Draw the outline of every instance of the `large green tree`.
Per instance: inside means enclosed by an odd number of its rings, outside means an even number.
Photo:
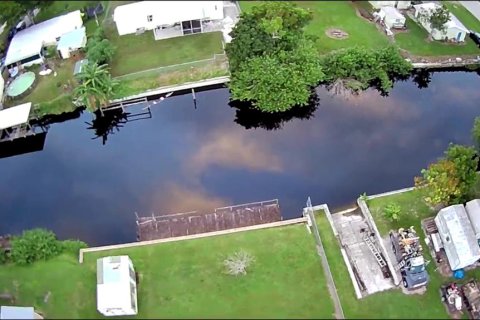
[[[241,64],[251,58],[268,54],[273,54],[281,50],[288,51],[294,49],[297,45],[299,40],[303,38],[303,28],[311,21],[312,17],[311,12],[301,8],[290,2],[278,1],[271,1],[267,2],[259,2],[259,5],[254,6],[251,11],[242,13],[240,19],[230,34],[234,40],[226,45],[226,50],[229,60],[230,69],[232,73],[238,70]]]
[[[310,96],[310,87],[318,84],[323,78],[318,56],[312,39],[304,35],[303,27],[313,18],[309,11],[301,8],[290,2],[265,2],[253,7],[251,11],[242,13],[240,20],[232,31],[232,42],[226,45],[226,52],[228,56],[231,74],[231,81],[229,85],[234,100],[251,101],[257,109],[267,112],[278,112],[285,111],[296,105],[306,105]]]
[[[437,162],[430,164],[428,168],[421,171],[423,177],[415,177],[415,186],[424,189],[426,194],[425,201],[432,206],[436,206],[438,205],[445,206],[459,202],[455,201],[461,196],[460,181],[458,177],[456,168],[454,162],[444,159],[442,159]]]
[[[83,103],[89,111],[93,112],[97,110],[103,111],[101,109],[108,105],[110,99],[112,99],[118,86],[118,82],[112,78],[107,68],[107,65],[99,65],[95,63],[89,64],[83,68],[82,72],[77,75],[77,78],[79,82],[79,86],[76,87],[74,91],[74,98],[77,99]]]
[[[436,29],[442,32],[445,32],[446,28],[446,24],[449,20],[450,18],[450,14],[448,8],[443,4],[435,9],[428,17],[428,22],[429,22],[432,29]]]
[[[16,23],[19,18],[23,15],[27,14],[31,10],[38,8],[44,8],[50,5],[53,1],[36,1],[22,0],[20,1],[0,1],[0,23],[6,22],[9,24]]]
[[[476,172],[479,160],[474,148],[455,144],[450,144],[448,148],[445,152],[445,158],[455,164],[457,177],[459,180],[459,184],[460,196],[454,200],[460,203],[461,202],[467,201],[471,194],[472,189],[476,183],[478,178]]]
[[[480,151],[480,116],[479,116],[475,118],[474,123],[472,130],[472,138],[478,151]]]
[[[322,79],[323,75],[317,51],[311,42],[303,40],[298,47],[291,51],[281,51],[275,54],[260,56],[252,58],[243,63],[240,69],[231,80],[230,87],[233,98],[242,101],[252,101],[253,105],[266,112],[281,112],[289,110],[293,106],[303,106],[307,104],[311,93],[311,86],[318,83]]]
[[[87,45],[87,57],[89,61],[94,62],[100,65],[110,62],[113,57],[115,53],[116,49],[112,44],[105,36],[104,32],[102,28],[97,28],[93,36],[88,40]]]

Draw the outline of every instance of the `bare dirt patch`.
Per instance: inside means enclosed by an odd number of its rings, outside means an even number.
[[[345,39],[349,37],[349,34],[346,32],[340,29],[332,28],[328,28],[325,33],[329,38],[343,40],[341,39]]]

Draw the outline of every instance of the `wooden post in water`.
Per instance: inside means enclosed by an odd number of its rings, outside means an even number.
[[[193,87],[191,90],[192,91],[192,95],[194,104],[194,109],[197,109],[196,100],[196,95]]]

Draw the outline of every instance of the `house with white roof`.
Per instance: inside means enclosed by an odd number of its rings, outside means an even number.
[[[385,6],[387,7],[382,7],[377,14],[380,19],[384,22],[387,27],[391,29],[394,28],[404,28],[405,26],[406,20],[405,15],[401,14],[399,10],[393,7],[391,7]]]
[[[136,315],[138,311],[137,306],[137,297],[136,276],[131,259],[126,256],[114,256],[104,257],[97,260],[97,310],[105,316],[119,316]]]
[[[29,66],[35,64],[39,64],[43,63],[44,59],[42,52],[44,46],[56,45],[60,40],[62,36],[83,26],[83,22],[80,11],[77,10],[34,25],[19,32],[12,39],[7,52],[5,60],[5,65],[10,69],[16,65]]]
[[[465,207],[461,204],[457,204],[446,207],[440,210],[434,220],[448,260],[451,270],[453,271],[467,267],[473,264],[480,259],[480,248],[477,241],[474,230],[468,217]]]
[[[145,32],[147,30],[154,30],[155,40],[181,36],[191,34],[215,31],[221,31],[223,27],[221,23],[225,17],[224,12],[224,1],[141,1],[116,7],[113,14],[113,20],[115,21],[117,29],[119,35],[138,34]]]
[[[451,12],[450,15],[450,19],[445,24],[445,29],[443,32],[436,29],[432,29],[431,24],[430,26],[429,18],[434,11],[441,7],[439,5],[430,1],[430,3],[424,3],[413,6],[415,12],[414,16],[419,22],[430,34],[434,40],[443,40],[450,41],[461,42],[465,41],[465,38],[469,31]]]

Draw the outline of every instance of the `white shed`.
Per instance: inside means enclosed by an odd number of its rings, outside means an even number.
[[[474,230],[477,241],[480,241],[480,199],[477,199],[467,202],[466,207],[467,214],[470,220],[473,230]]]
[[[435,3],[430,2],[428,3],[419,4],[413,6],[415,10],[415,17],[420,23],[430,34],[434,40],[448,40],[452,41],[461,42],[465,41],[465,38],[469,31],[451,12],[449,21],[445,23],[445,31],[441,31],[436,29],[432,29],[428,19],[432,13],[441,6]]]
[[[137,308],[137,299],[136,278],[135,273],[131,259],[127,256],[109,256],[97,260],[97,310],[105,316],[115,316],[136,315],[138,311]]]
[[[35,64],[39,64],[43,62],[42,50],[43,46],[54,45],[60,40],[61,36],[69,32],[82,27],[83,23],[80,11],[77,10],[34,25],[19,32],[13,38],[8,49],[5,60],[5,64],[9,69],[18,63],[25,66],[29,66]]]
[[[477,240],[464,206],[460,204],[442,208],[434,219],[448,259],[451,269],[454,270],[461,269],[473,264],[480,259],[480,248],[477,242]]]
[[[203,32],[202,25],[202,20],[221,20],[224,18],[223,5],[223,1],[141,1],[116,7],[114,11],[113,18],[116,24],[119,35],[133,34],[138,31],[149,30],[153,30],[156,28],[171,27],[175,24],[180,24],[181,30],[183,34],[199,33]]]
[[[71,53],[85,47],[87,42],[86,31],[85,27],[82,27],[69,32],[61,36],[59,41],[57,45],[57,49],[61,57],[65,59],[69,58]]]
[[[409,9],[407,8],[411,7],[411,1],[369,1],[369,2],[374,8],[378,9],[384,7],[391,7],[399,9]]]
[[[387,27],[391,29],[394,28],[402,28],[405,26],[406,18],[399,11],[399,10],[393,7],[382,7],[379,12],[379,16],[384,22]]]

